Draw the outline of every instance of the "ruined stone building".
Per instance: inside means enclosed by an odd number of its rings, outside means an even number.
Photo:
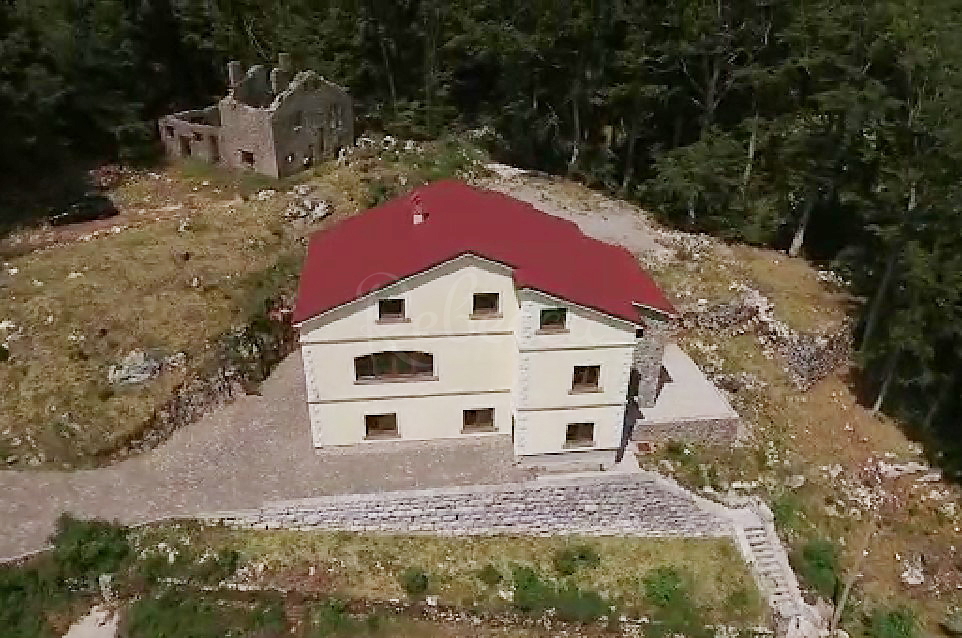
[[[245,72],[239,61],[229,62],[229,93],[215,105],[202,109],[184,111],[161,117],[158,123],[160,136],[169,157],[191,157],[233,168],[251,170],[274,177],[285,177],[311,166],[315,161],[334,156],[339,149],[353,143],[353,113],[351,97],[345,89],[308,70],[295,73],[289,54],[280,53],[277,67],[269,72],[264,65],[254,65]]]

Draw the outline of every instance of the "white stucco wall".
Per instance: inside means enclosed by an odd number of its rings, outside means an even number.
[[[517,348],[514,330],[518,315],[518,301],[509,269],[501,265],[467,255],[304,323],[301,327],[301,338],[315,446],[352,444],[364,441],[364,415],[396,412],[400,437],[407,439],[426,439],[461,435],[463,409],[495,408],[495,428],[506,435],[511,433],[512,394],[517,368]],[[433,354],[436,379],[387,382],[358,382],[355,378],[354,357],[385,351],[419,351]],[[474,292],[499,292],[501,318],[471,319]],[[385,298],[404,298],[407,323],[378,323],[378,300]]]
[[[508,267],[471,256],[464,256],[308,321],[301,326],[301,339],[314,444],[318,446],[358,444],[364,441],[364,415],[396,413],[400,439],[425,439],[462,436],[462,410],[494,407],[496,432],[514,435],[516,453],[522,455],[566,452],[565,435],[568,423],[594,422],[594,449],[616,449],[620,443],[635,331],[635,325],[529,290],[516,291]],[[388,382],[357,382],[354,371],[354,358],[379,351],[424,351],[434,356],[435,379]],[[599,392],[571,392],[572,373],[576,365],[600,365]],[[473,294],[479,292],[498,292],[501,304],[500,318],[472,319]],[[556,334],[538,334],[541,308],[567,308],[567,332]],[[408,322],[378,323],[378,299],[403,297]]]
[[[569,451],[565,446],[565,435],[568,423],[594,422],[594,449],[616,449],[620,444],[636,327],[631,324],[532,290],[524,290],[519,295],[521,312],[519,330],[519,381],[516,397],[515,450],[518,455],[542,454]],[[599,392],[572,392],[572,378],[574,366],[600,365]],[[560,308],[567,309],[567,332],[548,334],[540,332],[541,309]]]

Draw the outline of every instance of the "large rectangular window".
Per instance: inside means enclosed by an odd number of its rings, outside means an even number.
[[[494,417],[494,408],[484,408],[482,409],[468,409],[463,411],[463,425],[462,432],[466,433],[487,432],[495,430]]]
[[[390,414],[368,415],[365,416],[365,438],[370,440],[391,439],[399,437],[396,414],[391,412]]]
[[[583,392],[596,391],[599,389],[600,365],[591,365],[589,366],[574,366],[572,381],[572,391],[577,392]]]
[[[499,297],[499,293],[475,293],[473,296],[472,318],[476,318],[495,317],[500,316]]]
[[[594,447],[594,423],[572,423],[567,425],[565,445],[566,448],[589,447]]]
[[[413,351],[393,351],[376,353],[355,358],[356,381],[385,380],[425,379],[434,377],[433,356],[428,353]]]
[[[548,309],[542,309],[540,313],[540,330],[546,332],[561,332],[567,329],[566,324],[567,310],[564,308],[552,308]]]
[[[403,299],[393,298],[395,299],[380,299],[378,305],[379,317],[379,321],[390,322],[405,320],[405,303]]]

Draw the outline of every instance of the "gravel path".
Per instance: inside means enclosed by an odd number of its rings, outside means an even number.
[[[164,517],[257,507],[266,501],[338,494],[514,481],[525,477],[513,464],[510,437],[485,437],[469,441],[368,444],[357,449],[318,452],[311,446],[300,355],[295,353],[282,362],[264,385],[260,396],[246,396],[174,434],[171,439],[155,450],[106,468],[69,472],[0,470],[0,558],[43,548],[57,516],[63,511],[135,523]]]

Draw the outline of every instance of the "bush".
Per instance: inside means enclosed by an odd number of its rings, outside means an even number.
[[[53,555],[59,569],[61,580],[74,581],[90,586],[94,585],[97,577],[101,574],[118,572],[131,554],[131,548],[127,536],[127,529],[117,524],[99,520],[82,521],[64,513],[57,521],[57,531],[51,539],[54,545]]]
[[[657,609],[652,615],[653,622],[645,634],[651,638],[657,638],[679,634],[692,638],[701,638],[709,636],[713,633],[705,628],[706,624],[701,612],[693,602],[688,584],[689,579],[684,578],[674,567],[664,566],[650,571],[643,580],[645,599]]]
[[[646,575],[643,582],[645,595],[648,602],[657,607],[667,607],[677,602],[687,594],[685,587],[680,575],[674,568],[665,566],[653,570]]]
[[[207,596],[183,591],[168,591],[158,596],[149,596],[138,599],[130,608],[125,621],[126,637],[131,638],[156,638],[162,636],[188,636],[192,638],[219,638],[230,635],[248,635],[253,631],[264,631],[280,635],[286,624],[282,603],[278,599],[267,598],[251,603],[230,604]]]
[[[549,583],[544,582],[533,569],[523,566],[515,566],[512,573],[514,584],[514,606],[521,612],[537,615],[549,609],[555,609],[559,618],[574,622],[589,622],[598,619],[607,612],[607,601],[597,592],[570,587],[558,589]]]
[[[47,623],[46,614],[53,612],[66,600],[64,594],[60,589],[56,577],[52,575],[53,570],[36,567],[22,567],[0,566],[0,627],[4,636],[12,636],[20,638],[38,638],[57,635]]]
[[[786,530],[796,530],[800,518],[802,507],[801,501],[795,493],[785,492],[773,501],[771,508],[775,520],[775,524],[781,529]]]
[[[10,357],[9,349],[3,344],[0,344],[0,363],[8,361]]]
[[[533,569],[523,566],[515,566],[512,571],[512,577],[514,584],[514,604],[516,608],[525,613],[539,614],[552,606],[554,594],[553,588],[544,582]]]
[[[554,559],[554,565],[557,571],[561,574],[567,576],[575,574],[578,570],[584,567],[591,568],[597,567],[600,562],[600,556],[594,547],[586,544],[582,544],[576,546],[564,548],[556,552]]]
[[[478,573],[478,577],[481,582],[490,587],[493,587],[499,584],[503,579],[501,572],[492,564],[488,562]]]
[[[839,575],[838,553],[836,547],[831,541],[823,539],[812,539],[807,542],[796,556],[797,569],[805,582],[822,596],[831,599],[835,596]]]
[[[577,622],[586,623],[594,621],[606,614],[607,610],[607,603],[597,592],[570,587],[564,588],[557,592],[553,606],[556,610],[558,618],[571,622]]]
[[[866,635],[870,638],[914,638],[917,634],[917,625],[915,615],[911,610],[902,608],[894,610],[887,610],[877,609],[868,618],[866,630]]]
[[[406,593],[412,596],[418,596],[423,594],[427,591],[429,584],[429,575],[424,571],[418,568],[408,568],[402,573],[400,581],[402,587]]]
[[[310,618],[315,638],[321,638],[343,632],[351,635],[358,634],[356,624],[347,613],[345,603],[336,599],[330,599],[325,603],[312,608]]]

